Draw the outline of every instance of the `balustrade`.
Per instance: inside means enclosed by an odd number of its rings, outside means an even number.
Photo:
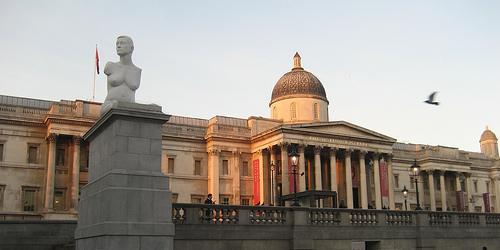
[[[386,212],[385,220],[386,224],[391,225],[409,225],[413,224],[413,218],[414,216],[412,212],[403,212],[393,211],[390,211]]]
[[[341,223],[341,216],[340,211],[338,211],[331,209],[311,209],[310,214],[309,212],[310,222],[313,225],[337,225]]]

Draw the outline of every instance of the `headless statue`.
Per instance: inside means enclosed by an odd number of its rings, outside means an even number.
[[[131,58],[134,47],[132,39],[127,36],[118,36],[116,43],[117,54],[121,57],[119,62],[108,62],[105,67],[104,72],[107,76],[107,95],[105,100],[101,107],[101,115],[102,115],[112,108],[115,103],[120,102],[124,102],[135,103],[135,91],[139,88],[141,75],[142,70],[134,65]]]

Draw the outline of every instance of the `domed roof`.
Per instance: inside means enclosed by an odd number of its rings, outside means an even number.
[[[321,99],[328,103],[325,90],[322,84],[318,78],[311,73],[305,70],[301,66],[301,57],[297,52],[294,57],[294,66],[291,71],[286,73],[279,79],[274,87],[271,100],[270,105],[275,102],[280,100],[285,99],[292,97],[309,97]]]
[[[480,140],[480,142],[488,140],[493,140],[497,141],[497,138],[495,134],[490,130],[489,129],[487,126],[486,129],[482,134]]]

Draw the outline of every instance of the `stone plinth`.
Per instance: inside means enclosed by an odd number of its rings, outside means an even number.
[[[77,250],[104,249],[108,250],[119,249],[128,249],[132,250],[147,249],[173,249],[174,226],[171,221],[171,194],[169,190],[168,178],[161,173],[161,138],[162,125],[170,118],[161,112],[161,107],[154,105],[146,105],[130,103],[115,103],[111,109],[100,118],[84,137],[90,143],[89,162],[89,182],[81,191],[81,196],[78,209],[79,213],[79,219],[75,236]]]

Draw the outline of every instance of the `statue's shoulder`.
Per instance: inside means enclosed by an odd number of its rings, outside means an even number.
[[[107,62],[105,66],[104,71],[105,74],[109,74],[111,70],[112,71],[115,67],[116,69],[116,64],[118,63],[112,62]]]

